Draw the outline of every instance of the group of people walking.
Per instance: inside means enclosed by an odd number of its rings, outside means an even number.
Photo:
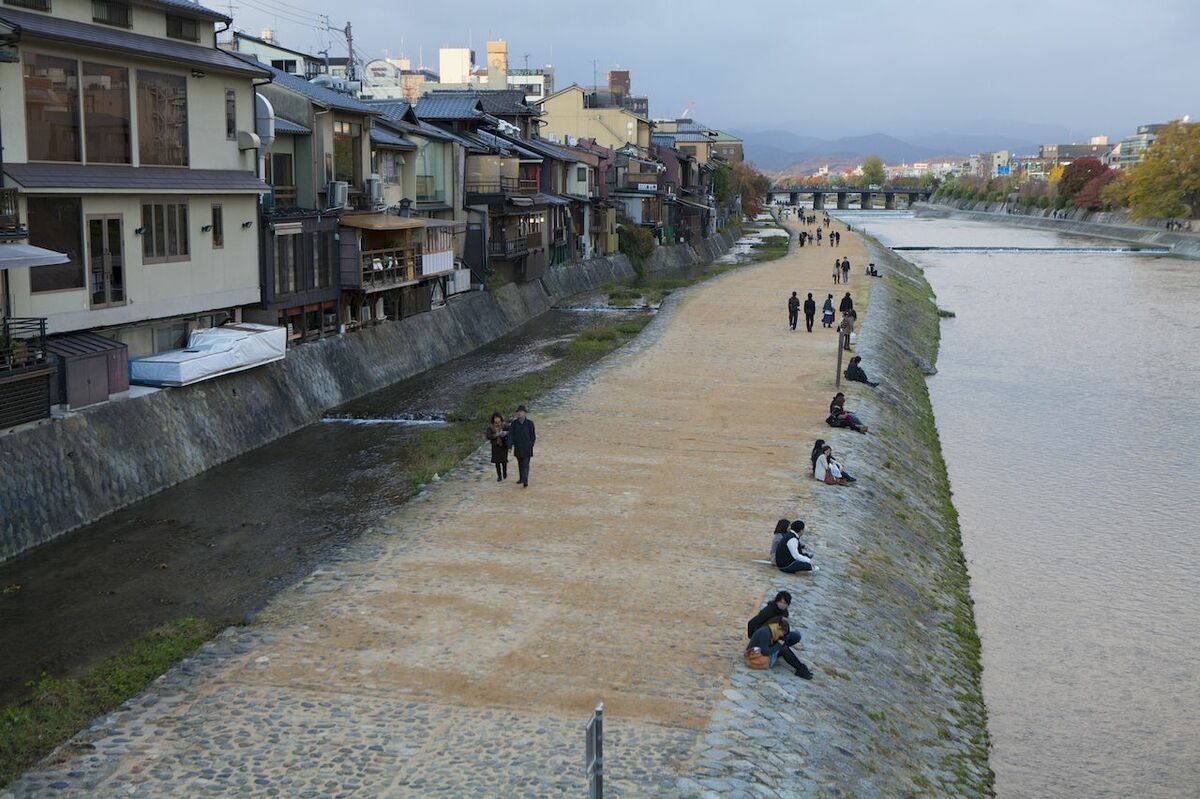
[[[498,482],[506,480],[508,476],[509,451],[513,451],[518,463],[519,484],[527,488],[529,484],[530,463],[536,439],[536,428],[532,419],[528,418],[526,406],[518,405],[514,419],[507,421],[499,411],[493,413],[485,433],[485,438],[491,445],[491,461],[495,467]]]
[[[850,262],[849,258],[837,258],[833,270],[833,281],[835,285],[841,283],[849,285],[850,280]]]

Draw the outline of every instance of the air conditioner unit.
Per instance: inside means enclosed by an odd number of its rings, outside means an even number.
[[[348,183],[344,181],[332,181],[327,184],[327,208],[348,208]]]
[[[364,189],[372,205],[382,203],[383,185],[382,179],[377,175],[372,175],[366,178]]]

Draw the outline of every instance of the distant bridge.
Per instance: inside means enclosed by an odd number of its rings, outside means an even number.
[[[849,207],[849,196],[856,194],[860,196],[860,208],[869,209],[874,207],[873,203],[875,195],[882,195],[884,200],[884,208],[888,210],[896,210],[896,196],[905,196],[909,207],[918,201],[928,200],[933,193],[933,189],[921,189],[894,187],[879,188],[846,186],[834,187],[809,187],[777,186],[771,188],[768,194],[770,203],[787,196],[790,205],[799,205],[800,195],[810,195],[812,199],[812,209],[817,210],[825,209],[825,199],[827,195],[836,195],[836,208],[843,211]]]

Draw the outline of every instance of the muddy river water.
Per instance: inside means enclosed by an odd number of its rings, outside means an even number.
[[[1200,400],[1200,262],[1115,250],[1116,244],[983,223],[866,212],[842,215],[882,240],[922,267],[941,305],[957,315],[943,322],[938,374],[928,381],[961,522],[983,648],[984,686],[1000,798],[1200,797]]]

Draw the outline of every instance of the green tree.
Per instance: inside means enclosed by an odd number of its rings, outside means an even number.
[[[1200,123],[1173,122],[1161,131],[1147,152],[1144,160],[1131,170],[1123,188],[1135,219],[1158,217],[1200,217]]]
[[[864,185],[883,185],[886,175],[882,159],[876,155],[870,155],[863,164],[863,169],[862,180]]]

